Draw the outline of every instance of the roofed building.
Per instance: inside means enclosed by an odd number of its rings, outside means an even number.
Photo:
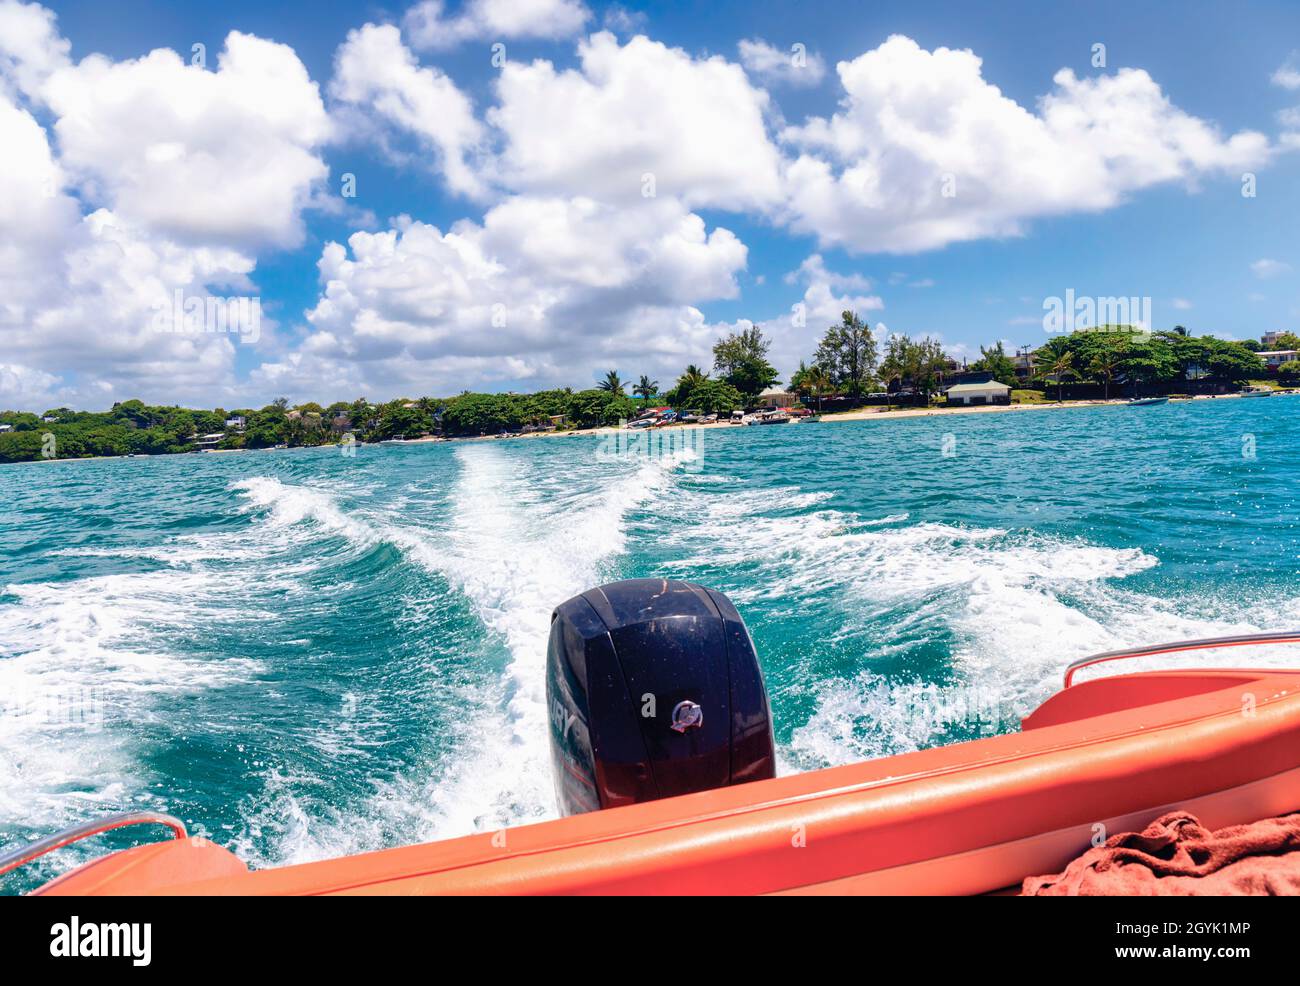
[[[947,404],[951,406],[962,406],[996,404],[1010,404],[1011,387],[994,380],[988,380],[981,382],[973,382],[957,384],[949,388],[946,393]]]

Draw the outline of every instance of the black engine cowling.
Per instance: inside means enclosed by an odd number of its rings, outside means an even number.
[[[617,806],[772,777],[776,771],[770,708],[752,640],[736,608],[722,594],[684,581],[628,580],[592,589],[561,604],[552,615],[546,678],[552,757],[558,800],[565,815]]]

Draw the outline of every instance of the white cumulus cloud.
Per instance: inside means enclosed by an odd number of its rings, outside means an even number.
[[[1175,107],[1145,71],[1125,68],[1112,75],[1081,79],[1068,69],[1059,70],[1036,112],[1019,105],[982,77],[981,60],[969,50],[925,50],[909,38],[895,35],[877,48],[837,67],[845,93],[839,113],[785,129],[783,138],[797,156],[787,169],[788,219],[796,230],[814,233],[823,242],[871,252],[912,252],[979,238],[1022,234],[1031,218],[1114,207],[1130,192],[1165,182],[1190,182],[1206,174],[1238,172],[1266,161],[1271,151],[1266,137],[1246,130],[1226,138],[1209,124]]]
[[[707,356],[713,332],[692,303],[736,295],[736,275],[746,264],[747,248],[726,229],[707,230],[703,221],[672,200],[648,201],[635,208],[615,208],[584,198],[511,197],[489,211],[481,224],[464,220],[445,231],[408,217],[381,233],[354,232],[347,244],[328,243],[319,261],[322,295],[307,317],[315,331],[298,355],[263,368],[264,378],[309,383],[314,374],[370,387],[420,386],[438,393],[455,393],[468,379],[481,382],[530,380],[537,386],[577,384],[610,366],[623,365],[631,372],[667,373]]]
[[[349,128],[364,137],[371,129],[367,124],[372,111],[392,126],[417,136],[425,149],[432,150],[450,188],[469,195],[482,195],[486,187],[472,161],[485,133],[474,113],[472,103],[445,74],[432,67],[420,67],[412,53],[403,45],[397,27],[369,24],[351,32],[335,56],[335,69],[329,92],[336,101],[358,112],[345,115]]]
[[[780,50],[770,43],[761,39],[742,39],[737,46],[742,64],[749,73],[768,83],[810,87],[819,84],[825,76],[826,68],[823,59],[817,54],[798,43],[789,50]]]
[[[97,54],[51,73],[40,94],[54,114],[61,162],[94,200],[103,201],[126,220],[190,241],[218,240],[247,247],[269,244],[293,246],[302,240],[301,213],[328,173],[318,149],[330,136],[330,123],[315,83],[290,47],[231,31],[214,72],[185,62],[173,51],[160,48],[139,59],[115,62]]]
[[[1276,69],[1271,78],[1272,83],[1288,90],[1300,90],[1300,54],[1292,53],[1288,60]]]
[[[487,115],[505,142],[499,164],[501,180],[512,189],[550,194],[591,196],[609,202],[632,203],[650,193],[679,199],[689,207],[764,208],[780,201],[779,153],[769,139],[764,121],[768,95],[750,84],[741,67],[720,57],[699,58],[639,35],[621,46],[613,34],[601,31],[578,45],[578,69],[558,70],[549,61],[507,62],[497,84],[498,103]]]
[[[466,0],[457,13],[450,15],[443,0],[423,0],[408,11],[404,19],[404,26],[414,46],[422,50],[451,48],[470,40],[545,39],[553,40],[571,37],[579,33],[591,15],[585,5],[577,0]]]
[[[0,145],[5,148],[6,180],[0,184],[0,333],[6,369],[0,375],[0,405],[21,407],[59,402],[97,408],[139,393],[161,400],[205,401],[234,387],[234,336],[223,333],[166,334],[157,331],[156,313],[180,291],[187,298],[253,293],[254,247],[293,240],[300,236],[299,208],[323,163],[305,149],[321,131],[325,114],[317,96],[287,106],[276,99],[293,99],[296,81],[316,92],[290,50],[233,33],[217,73],[184,66],[169,52],[118,64],[96,55],[73,65],[50,17],[28,5],[0,5],[0,26],[26,25],[22,31],[4,35],[0,108]],[[58,152],[30,108],[37,107],[52,120]],[[281,94],[273,99],[255,91],[270,85]],[[269,163],[260,157],[267,147],[281,159]]]

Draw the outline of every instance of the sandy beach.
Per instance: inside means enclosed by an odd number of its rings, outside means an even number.
[[[819,423],[831,423],[868,420],[896,420],[905,418],[1036,411],[1105,406],[1125,406],[1128,402],[1127,398],[1113,398],[1108,400],[1075,401],[1061,403],[1053,402],[1029,404],[985,405],[968,407],[906,408],[887,410],[882,407],[866,407],[844,412],[823,414]],[[583,435],[617,434],[621,429],[612,425],[597,428],[569,431],[541,432],[503,436],[480,436],[471,440],[511,438],[565,438]],[[724,421],[705,424],[681,424],[669,426],[673,429],[727,429],[737,427],[730,422]],[[1197,396],[1193,400],[1233,399],[1240,395],[1231,394],[1214,396]],[[464,440],[432,437],[410,440],[414,442]]]

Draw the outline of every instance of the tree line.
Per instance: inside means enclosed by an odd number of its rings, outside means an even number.
[[[439,434],[451,437],[494,434],[546,427],[589,428],[631,418],[654,402],[705,415],[758,406],[762,392],[781,382],[769,358],[770,342],[756,323],[717,339],[709,371],[691,363],[667,390],[644,374],[634,383],[611,369],[596,387],[575,391],[567,387],[528,394],[463,393],[455,397],[338,402],[325,406],[312,402],[291,406],[283,397],[260,409],[211,410],[149,405],[134,399],[117,403],[107,412],[76,411],[61,406],[41,414],[0,411],[0,461],[193,452],[199,436],[221,433],[217,449],[327,445],[351,438],[365,442]],[[1256,344],[1192,335],[1183,327],[1151,334],[1125,326],[1106,326],[1054,337],[1033,352],[1035,371],[1026,384],[1000,342],[985,348],[967,370],[985,372],[1004,384],[1062,391],[1067,383],[1095,383],[1107,397],[1122,387],[1167,389],[1192,382],[1229,387],[1264,375]],[[817,403],[831,394],[856,399],[884,391],[888,402],[901,395],[926,404],[957,368],[936,339],[893,335],[879,342],[868,324],[853,311],[845,311],[791,378],[788,388]],[[1300,361],[1281,366],[1279,380],[1300,384]],[[1274,342],[1279,349],[1300,349],[1300,338],[1285,334]]]
[[[1182,326],[1153,334],[1129,326],[1101,326],[1054,337],[1031,353],[1032,372],[1022,377],[1001,342],[980,349],[980,358],[961,369],[936,339],[891,335],[879,346],[869,326],[852,311],[844,311],[840,323],[827,329],[810,362],[803,361],[791,380],[791,389],[818,400],[830,394],[858,399],[872,391],[885,394],[887,402],[900,391],[925,404],[956,372],[981,372],[1012,388],[1056,389],[1059,400],[1067,383],[1098,384],[1107,399],[1120,389],[1168,391],[1186,385],[1230,388],[1264,376],[1267,367],[1256,354],[1260,344],[1225,340],[1209,335],[1193,336]],[[1278,379],[1285,383],[1300,383],[1300,362],[1287,362],[1278,369]],[[1278,350],[1300,349],[1300,338],[1284,333],[1274,343]]]
[[[868,324],[853,311],[843,311],[840,324],[830,326],[824,333],[810,361],[803,360],[791,380],[791,390],[816,398],[819,406],[822,398],[831,395],[860,399],[871,393],[885,392],[887,402],[900,391],[909,390],[918,401],[927,402],[942,384],[945,374],[954,364],[945,353],[939,341],[927,336],[918,339],[902,334],[889,335],[880,345]]]

